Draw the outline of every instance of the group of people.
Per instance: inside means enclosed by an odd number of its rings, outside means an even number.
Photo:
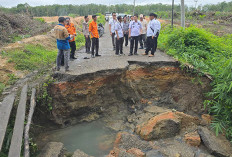
[[[138,55],[137,50],[138,52],[138,43],[140,43],[140,49],[145,49],[145,53],[142,54],[150,57],[154,56],[157,46],[157,41],[161,27],[160,23],[157,19],[157,15],[152,12],[149,16],[150,21],[148,23],[144,15],[140,14],[140,20],[138,20],[138,15],[136,14],[130,17],[125,16],[123,17],[119,16],[117,17],[115,12],[112,13],[113,20],[112,18],[109,22],[109,26],[110,34],[112,38],[113,52],[114,50],[116,55],[120,55],[124,54],[123,51],[123,47],[124,41],[127,47],[130,40],[130,51],[129,56]],[[75,59],[76,43],[75,44],[76,29],[73,23],[71,23],[69,17],[65,18],[66,17],[58,17],[59,24],[55,26],[54,30],[57,41],[57,46],[58,50],[56,71],[59,71],[62,64],[64,64],[65,68],[65,72],[69,70],[69,59],[73,60]],[[92,15],[92,22],[89,23],[89,17],[87,16],[84,17],[83,28],[83,34],[85,38],[85,43],[86,53],[91,53],[91,57],[93,58],[101,56],[99,53],[99,37],[97,19],[97,15]],[[151,51],[151,55],[148,54],[150,50]],[[71,53],[69,52],[71,48]]]
[[[152,12],[149,16],[150,19],[149,24],[147,21],[144,15],[140,14],[140,20],[138,20],[138,15],[131,16],[130,21],[128,21],[128,17],[126,16],[122,17],[120,16],[116,17],[115,11],[112,15],[113,19],[112,18],[109,22],[109,28],[112,39],[113,50],[115,50],[115,54],[118,55],[122,55],[123,53],[123,44],[125,41],[125,46],[129,45],[128,44],[128,39],[130,42],[130,51],[129,56],[136,55],[138,55],[137,50],[138,52],[138,43],[140,43],[140,49],[145,49],[145,53],[142,54],[144,55],[148,55],[149,51],[151,51],[151,53],[148,57],[153,57],[155,52],[157,48],[157,42],[161,26],[160,22],[157,19],[157,15],[153,13]]]

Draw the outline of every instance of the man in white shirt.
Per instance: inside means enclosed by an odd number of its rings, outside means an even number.
[[[140,21],[142,25],[142,35],[141,33],[139,41],[140,43],[140,48],[139,49],[147,48],[146,47],[146,39],[147,25],[147,21],[145,20],[143,15],[141,13],[140,17]]]
[[[157,47],[157,40],[159,33],[161,27],[160,26],[158,20],[157,20],[154,18],[158,16],[157,15],[153,13],[151,13],[150,16],[150,21],[147,27],[147,47],[145,53],[142,55],[148,55],[149,51],[151,51],[151,55],[150,53],[149,57],[153,57]]]
[[[116,55],[119,55],[119,51],[120,51],[120,55],[124,54],[123,53],[123,44],[124,40],[123,27],[121,21],[122,23],[122,17],[120,16],[117,17],[118,21],[115,25],[115,30],[116,36],[115,34],[116,38]]]
[[[161,24],[159,20],[157,20],[157,16],[155,13],[155,17],[157,28],[158,26],[158,31],[156,37],[155,50],[156,51],[158,43],[158,39],[161,28]]]
[[[113,19],[112,18],[109,22],[109,28],[110,34],[112,38],[113,51],[114,51],[116,46],[115,43],[115,24],[117,23],[117,19],[116,14],[115,12],[112,13]]]
[[[130,52],[129,56],[132,56],[133,54],[133,49],[134,51],[134,55],[138,55],[137,53],[138,45],[139,37],[142,31],[142,25],[140,21],[138,21],[138,15],[134,15],[134,21],[131,21],[129,27],[129,38],[131,38],[130,45]]]

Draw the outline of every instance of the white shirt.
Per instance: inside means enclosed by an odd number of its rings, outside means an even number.
[[[134,36],[139,36],[140,34],[141,28],[142,30],[142,25],[140,21],[134,22],[136,21],[131,21],[129,27],[131,30],[131,34],[132,38]]]
[[[147,37],[156,36],[157,32],[159,32],[161,28],[161,25],[159,21],[154,19],[150,21],[147,27]]]
[[[112,19],[109,21],[109,25],[111,25],[111,33],[114,33],[115,31],[115,25],[117,22],[117,20]]]
[[[118,21],[115,25],[115,30],[116,32],[117,30],[119,38],[123,38],[123,31],[122,27],[123,29],[123,24],[119,22]],[[117,38],[117,35],[115,31],[115,38],[116,36]]]
[[[161,28],[161,24],[159,20],[156,20],[159,31],[160,33]]]

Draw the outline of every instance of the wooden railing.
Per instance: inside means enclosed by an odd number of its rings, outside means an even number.
[[[25,128],[25,133],[24,130],[24,126],[26,110],[27,98],[28,89],[28,85],[27,84],[23,86],[21,93],[19,102],[17,107],[17,111],[15,121],[12,138],[11,139],[10,147],[8,155],[8,157],[20,157],[21,152],[23,135],[24,135],[24,141],[25,145],[24,154],[25,157],[29,157],[29,130],[35,106],[35,95],[36,91],[33,87],[32,91],[30,109],[29,114],[27,120],[27,124]],[[1,151],[6,131],[10,116],[11,112],[14,102],[15,98],[15,94],[13,93],[4,98],[4,99],[0,105],[0,151]]]

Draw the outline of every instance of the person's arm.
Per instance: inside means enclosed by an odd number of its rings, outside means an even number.
[[[131,37],[131,27],[132,27],[130,22],[129,29],[129,37]]]
[[[152,39],[155,37],[159,29],[159,26],[158,22],[154,21],[153,26],[154,31],[153,34]]]
[[[66,28],[63,30],[65,40],[69,40],[74,36],[70,36]]]
[[[142,23],[140,23],[140,34],[142,34]]]
[[[109,28],[110,34],[112,37],[111,26],[111,21],[109,21]]]
[[[92,32],[92,23],[90,23],[89,27],[89,31],[92,37],[94,37],[93,33]]]
[[[117,40],[119,40],[118,29],[117,25],[116,24],[115,31],[117,36]]]
[[[145,27],[147,31],[147,22],[146,20]]]
[[[77,35],[76,30],[76,28],[74,24],[73,25],[74,33],[75,37]]]

